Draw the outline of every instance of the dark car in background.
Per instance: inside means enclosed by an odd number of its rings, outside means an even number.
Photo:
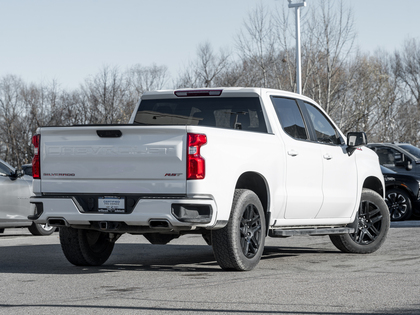
[[[420,176],[413,174],[405,174],[397,173],[381,165],[381,170],[384,176],[386,192],[385,199],[389,209],[392,222],[393,221],[401,221],[410,219],[412,215],[416,216],[420,216]]]
[[[25,164],[23,165],[22,166],[22,170],[24,173],[24,174],[32,177],[33,176],[32,173],[32,164]]]
[[[398,173],[409,174],[413,175],[420,176],[420,149],[410,144],[402,143],[369,143],[367,146],[376,152],[379,158],[379,161],[381,165]]]
[[[26,165],[21,172],[19,171],[4,161],[0,160],[0,233],[3,233],[5,228],[10,228],[27,227],[33,235],[48,235],[54,232],[55,228],[45,224],[36,224],[29,220],[28,216],[34,214],[33,206],[29,202],[30,195],[33,195],[32,190],[32,184],[33,178],[28,174],[32,174],[32,165]]]

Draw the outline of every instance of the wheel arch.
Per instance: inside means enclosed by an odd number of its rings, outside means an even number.
[[[236,184],[235,189],[247,189],[253,191],[257,195],[261,202],[264,210],[266,221],[266,228],[267,233],[270,219],[270,210],[269,212],[270,204],[270,196],[269,187],[267,182],[263,175],[256,172],[244,172],[239,178]]]
[[[261,174],[254,172],[246,172],[241,175],[238,180],[236,184],[235,189],[248,189],[253,191],[259,198],[263,206],[265,212],[268,212],[269,206],[269,190],[267,182],[265,178]]]
[[[372,190],[376,192],[381,196],[384,197],[384,188],[382,184],[382,182],[379,178],[372,176],[367,178],[366,178],[363,184],[363,188],[367,188]]]
[[[390,189],[398,189],[404,191],[409,195],[410,199],[416,198],[414,193],[411,189],[411,188],[402,184],[398,184],[394,183],[396,184],[388,185],[385,187],[386,191]]]

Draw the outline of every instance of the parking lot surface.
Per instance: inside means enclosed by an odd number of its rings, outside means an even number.
[[[211,249],[200,236],[184,236],[166,245],[151,245],[141,236],[125,235],[118,241],[110,258],[102,267],[77,267],[70,264],[62,254],[57,233],[46,237],[34,237],[25,229],[10,229],[0,236],[0,314],[215,314],[420,314],[420,221],[409,221],[400,223],[393,223],[387,240],[380,250],[370,255],[345,254],[338,251],[326,236],[317,237],[299,236],[288,238],[267,238],[264,254],[257,268],[249,272],[226,272],[221,270],[214,259]]]

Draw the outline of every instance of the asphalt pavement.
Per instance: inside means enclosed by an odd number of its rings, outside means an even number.
[[[7,229],[0,236],[0,314],[262,314],[420,314],[420,247],[420,221],[407,221],[392,224],[388,238],[380,250],[370,255],[345,254],[337,250],[326,236],[297,236],[281,239],[267,238],[264,254],[257,268],[249,272],[225,272],[217,265],[211,249],[200,236],[190,235],[179,238],[166,245],[150,245],[141,235],[125,235],[118,241],[110,258],[102,267],[77,267],[70,264],[62,253],[57,233],[46,237],[34,237],[25,229]]]

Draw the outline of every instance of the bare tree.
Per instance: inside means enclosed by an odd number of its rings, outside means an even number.
[[[206,42],[199,45],[197,51],[197,59],[189,64],[188,69],[185,70],[179,77],[176,84],[177,88],[186,87],[213,87],[216,81],[217,83],[223,75],[228,69],[230,65],[229,61],[230,55],[224,50],[222,48],[218,54],[214,52],[210,43]]]
[[[209,42],[207,42],[199,46],[198,51],[198,64],[196,70],[196,74],[199,79],[202,83],[204,87],[211,87],[216,77],[226,68],[228,64],[229,54],[222,50],[219,55],[215,55]]]
[[[22,100],[20,92],[24,82],[18,77],[11,75],[7,75],[1,79],[0,84],[0,140],[1,138],[0,149],[4,160],[11,162],[17,161],[19,157],[19,147],[18,143],[19,137],[17,130],[19,126],[22,113]]]
[[[420,122],[420,41],[415,39],[407,39],[404,43],[402,50],[395,52],[393,60],[393,70],[398,81],[399,87],[399,91],[401,98],[400,124],[404,127],[403,136],[404,141],[410,142],[418,145],[420,142]]]
[[[125,112],[125,103],[128,92],[127,83],[123,76],[120,72],[117,67],[104,66],[96,76],[86,79],[85,84],[81,86],[82,99],[88,112],[87,122],[94,124],[108,124],[125,122],[129,116],[129,114]]]
[[[296,37],[295,30],[295,22],[294,18],[290,18],[292,11],[287,7],[283,5],[273,13],[273,25],[275,30],[277,50],[274,65],[276,81],[276,88],[288,90],[296,92],[296,54],[295,41]],[[309,7],[301,11],[302,15],[301,20],[301,61],[302,65],[301,69],[302,89],[302,94],[306,94],[308,84],[316,82],[311,78],[316,75],[318,71],[317,65],[319,62],[321,49],[319,43],[315,38],[313,29],[315,26],[312,21],[314,8]]]
[[[381,58],[384,54],[380,53],[374,56],[366,54],[358,54],[349,65],[349,69],[346,70],[347,74],[342,90],[343,96],[339,97],[342,101],[337,108],[333,115],[343,131],[362,130],[366,131],[372,140],[383,141],[389,137],[393,130],[391,123],[395,117],[396,101],[396,92],[395,83],[386,58]],[[388,124],[387,128],[382,127]]]
[[[339,92],[340,86],[343,80],[343,69],[347,67],[346,63],[352,51],[356,34],[354,28],[354,19],[352,9],[345,6],[343,1],[319,0],[319,5],[315,7],[311,14],[309,26],[311,30],[312,42],[316,43],[317,53],[311,54],[316,57],[313,63],[317,68],[316,76],[314,76],[314,80],[315,84],[311,85],[318,91],[312,91],[312,95],[317,96],[317,100],[329,114],[333,112],[339,102],[334,102],[335,95]]]
[[[353,51],[355,35],[352,10],[341,0],[315,0],[302,12],[302,92],[322,105],[343,131],[366,130],[371,141],[400,141],[420,145],[420,40],[408,38],[401,49],[392,54],[380,50],[373,55]],[[71,91],[62,90],[57,82],[53,81],[49,84],[27,84],[18,76],[8,75],[0,78],[0,157],[13,165],[19,166],[30,161],[32,157],[31,137],[39,126],[110,123],[127,123],[138,98],[146,91],[164,89],[170,79],[167,67],[158,65],[144,66],[137,64],[122,72],[117,67],[103,66],[96,75],[88,77],[78,89]],[[262,4],[249,13],[242,30],[235,39],[235,55],[225,50],[215,51],[209,42],[198,45],[196,57],[178,77],[173,84],[175,88],[227,86],[247,86],[275,88],[296,91],[295,72],[294,23],[290,20],[291,12],[285,5],[272,14]]]
[[[133,96],[136,100],[139,99],[142,94],[147,91],[163,89],[167,83],[169,77],[168,70],[166,66],[158,66],[154,64],[148,67],[142,66],[140,64],[136,64],[128,69],[128,70],[125,74],[127,78],[128,85],[130,90],[133,94]]]
[[[395,63],[394,68],[397,76],[405,89],[406,87],[407,97],[412,98],[415,103],[420,107],[420,41],[413,39],[409,39],[404,42],[403,48],[401,52],[397,51],[395,53]]]
[[[260,83],[257,85],[263,87],[270,87],[270,73],[274,65],[275,53],[275,38],[272,26],[272,19],[267,8],[260,4],[254,11],[250,12],[247,18],[244,22],[244,30],[240,32],[236,39],[236,45],[243,63],[251,64],[257,66],[259,71],[258,75]]]

